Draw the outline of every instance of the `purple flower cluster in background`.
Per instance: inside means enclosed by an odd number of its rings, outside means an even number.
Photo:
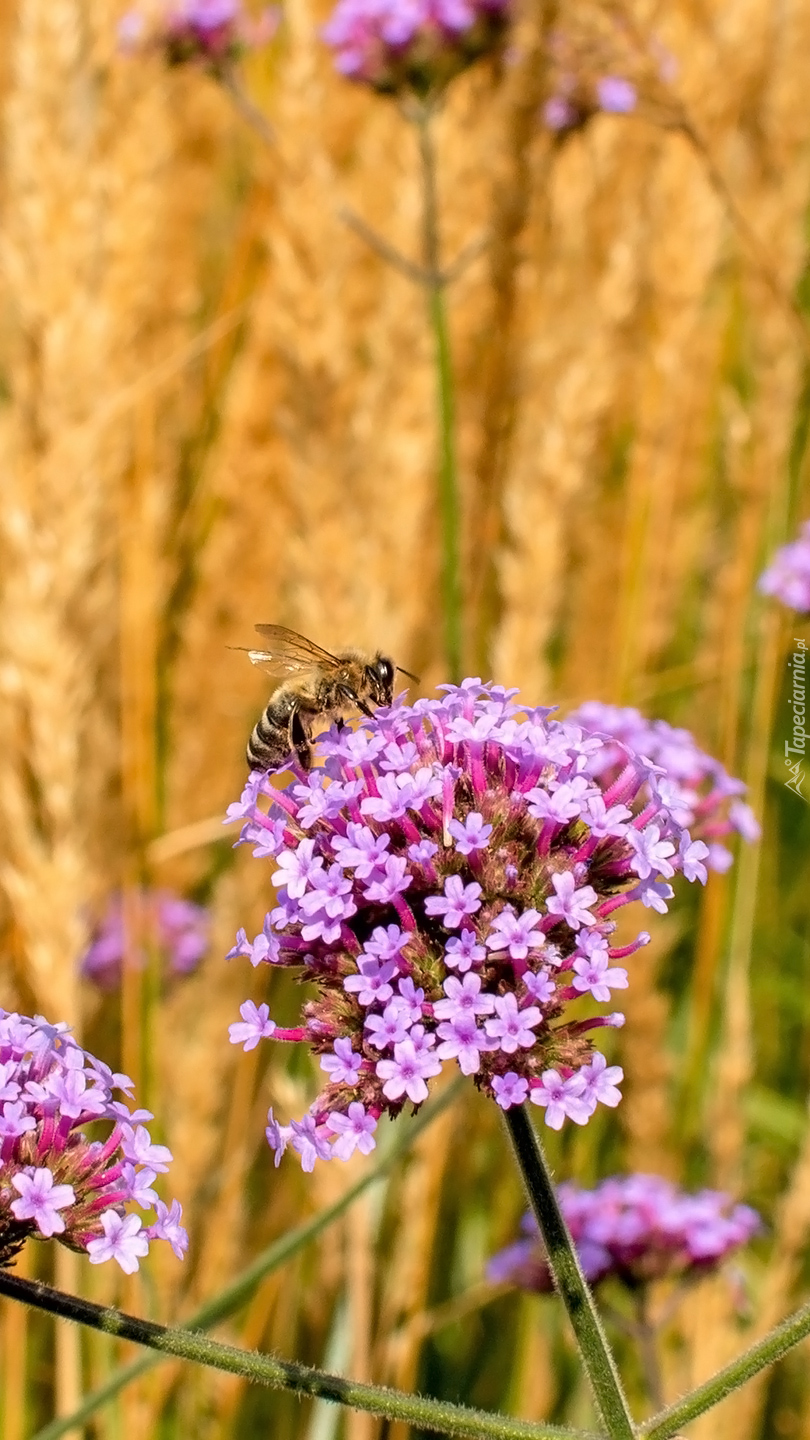
[[[758,587],[762,593],[775,597],[788,607],[802,614],[810,614],[810,519],[802,525],[797,538],[777,551],[770,565],[759,578]]]
[[[278,10],[266,9],[258,19],[252,20],[245,14],[240,0],[174,0],[149,10],[132,9],[125,14],[119,25],[119,40],[123,49],[131,51],[149,48],[163,50],[169,63],[176,65],[200,60],[215,67],[234,61],[246,50],[268,42],[273,36],[278,24]]]
[[[638,97],[636,86],[630,81],[617,75],[598,76],[592,81],[585,81],[582,76],[564,72],[558,76],[554,92],[545,102],[542,113],[545,125],[551,130],[561,132],[576,128],[597,112],[628,115],[636,108]]]
[[[263,1038],[308,1043],[329,1079],[303,1121],[281,1126],[270,1114],[267,1135],[278,1160],[289,1143],[309,1170],[316,1159],[370,1151],[379,1115],[422,1103],[445,1061],[453,1061],[505,1110],[530,1098],[557,1130],[567,1118],[584,1125],[600,1103],[616,1106],[622,1072],[592,1047],[596,1030],[623,1024],[620,1013],[592,1014],[629,981],[619,962],[650,940],[646,932],[618,949],[611,946],[615,911],[634,901],[665,911],[675,869],[703,882],[706,845],[692,839],[665,797],[663,771],[629,752],[609,787],[592,778],[607,743],[570,722],[551,721],[548,709],[522,709],[511,701],[516,692],[475,680],[444,688],[444,698],[382,708],[355,730],[334,728],[317,744],[323,768],[297,773],[283,791],[255,771],[227,818],[244,822],[239,841],[272,862],[277,904],[252,942],[242,930],[229,956],[297,970],[318,989],[297,1028],[278,1028],[266,1004],[245,1003],[230,1038],[250,1050]]]
[[[645,117],[669,125],[677,122],[678,102],[670,86],[678,69],[675,58],[652,33],[646,35],[625,23],[619,14],[602,11],[572,12],[566,18],[566,27],[554,30],[548,42],[550,69],[550,94],[543,107],[542,119],[548,129],[562,134],[580,127],[596,114],[627,115],[636,112],[643,103]]]
[[[125,955],[141,968],[147,963],[144,946],[156,948],[163,960],[165,971],[169,976],[186,975],[195,969],[208,949],[210,934],[210,919],[206,910],[168,891],[141,891],[138,896],[138,920],[141,931],[135,944],[128,944],[123,900],[120,895],[113,897],[105,915],[80,963],[81,974],[103,989],[110,990],[120,984],[122,962]]]
[[[166,1172],[172,1155],[166,1146],[153,1143],[143,1122],[152,1118],[148,1110],[131,1111],[123,1101],[112,1099],[114,1089],[130,1096],[133,1083],[124,1075],[116,1074],[73,1041],[67,1026],[0,1010],[0,1264],[8,1265],[27,1237],[56,1238],[71,1249],[86,1252],[92,1264],[114,1258],[126,1273],[135,1272],[152,1239],[166,1240],[180,1259],[189,1244],[177,1200],[167,1207],[151,1188],[159,1173]],[[83,1128],[100,1121],[112,1124],[106,1139],[87,1139]],[[141,1218],[126,1207],[133,1204],[142,1210],[155,1210],[156,1220],[144,1229]]]
[[[511,0],[339,0],[322,36],[336,52],[336,66],[342,74],[386,94],[411,89],[422,97],[442,89],[453,76],[496,47],[509,20]]]
[[[635,709],[588,701],[572,713],[567,720],[606,742],[588,763],[588,772],[602,788],[611,788],[625,763],[627,750],[658,766],[657,792],[679,824],[687,828],[695,839],[707,842],[702,858],[707,868],[724,873],[732,863],[733,855],[719,840],[735,831],[751,844],[760,838],[760,828],[749,806],[738,798],[746,792],[744,783],[730,776],[719,762],[700,749],[690,731],[673,727],[663,720],[650,721]]]
[[[733,1203],[727,1195],[710,1189],[691,1194],[655,1175],[636,1174],[609,1178],[590,1191],[566,1182],[557,1189],[560,1205],[573,1238],[586,1278],[592,1286],[612,1275],[631,1289],[658,1278],[710,1271],[751,1238],[762,1226],[757,1212],[745,1205]],[[521,1224],[525,1237],[493,1256],[486,1270],[493,1282],[508,1282],[525,1289],[549,1293],[553,1285],[534,1216],[528,1213]]]

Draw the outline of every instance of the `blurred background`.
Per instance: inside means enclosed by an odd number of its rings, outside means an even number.
[[[281,1232],[331,1202],[367,1165],[273,1169],[263,1132],[266,1108],[297,1115],[318,1087],[312,1066],[268,1045],[246,1055],[227,1044],[227,1027],[248,995],[292,1010],[296,992],[224,958],[239,925],[256,934],[271,900],[270,871],[219,826],[245,781],[244,742],[268,698],[267,682],[233,646],[251,646],[255,622],[287,623],[327,647],[378,647],[421,676],[422,695],[444,680],[432,350],[422,294],[344,223],[347,205],[407,255],[418,254],[421,205],[415,135],[395,104],[339,77],[320,34],[329,7],[287,0],[274,42],[245,57],[241,81],[277,133],[268,145],[203,65],[167,66],[161,53],[121,54],[114,0],[10,0],[0,11],[3,124],[0,247],[0,1005],[71,1022],[90,1050],[131,1075],[175,1156],[170,1191],[181,1199],[193,1243],[186,1264],[155,1254],[132,1279],[31,1242],[19,1269],[163,1321],[184,1317]],[[627,1076],[621,1108],[548,1140],[557,1176],[589,1183],[631,1168],[727,1189],[761,1209],[768,1228],[739,1266],[688,1293],[666,1334],[667,1398],[707,1376],[807,1296],[810,1225],[810,808],[784,784],[791,651],[810,625],[754,589],[759,572],[807,514],[810,323],[808,256],[810,0],[607,5],[582,0],[575,15],[527,0],[506,53],[455,79],[436,123],[444,253],[472,255],[447,293],[458,403],[465,668],[565,711],[589,698],[631,705],[685,727],[746,784],[764,835],[698,895],[682,884],[668,917],[648,916],[654,943],[631,959],[626,1025],[612,1047]],[[379,1188],[264,1284],[220,1335],[354,1375],[530,1417],[589,1424],[591,1403],[555,1300],[495,1290],[483,1280],[487,1256],[511,1239],[524,1204],[496,1111],[469,1087]],[[278,1436],[280,1440],[405,1440],[405,1429],[259,1390],[212,1371],[165,1365],[94,1416],[86,1436]],[[103,1381],[130,1350],[7,1304],[2,1307],[3,1435],[22,1440]],[[689,1430],[690,1436],[750,1440],[810,1433],[806,1347]],[[617,67],[638,89],[631,114],[587,112],[557,130],[542,120],[556,62],[548,38],[566,24],[585,58],[623,39]],[[125,963],[80,966],[112,904]],[[618,1349],[638,1411],[645,1406],[636,1362],[621,1338]],[[205,908],[165,922],[171,895]]]

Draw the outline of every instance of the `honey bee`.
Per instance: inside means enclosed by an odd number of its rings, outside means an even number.
[[[389,705],[392,701],[395,670],[416,679],[379,652],[372,656],[351,648],[335,656],[296,632],[280,625],[260,624],[255,629],[266,641],[268,649],[247,649],[251,662],[277,677],[287,677],[273,692],[265,710],[252,731],[246,752],[249,768],[259,770],[277,769],[295,753],[303,769],[310,770],[312,762],[312,732],[317,719],[342,720],[346,713],[356,709],[366,716],[373,715],[370,705]]]

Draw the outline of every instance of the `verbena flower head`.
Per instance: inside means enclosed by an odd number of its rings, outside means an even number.
[[[628,750],[653,763],[658,770],[657,789],[678,823],[688,829],[692,841],[680,850],[672,864],[689,878],[705,880],[705,868],[723,872],[730,867],[734,856],[719,841],[735,831],[751,844],[759,839],[760,828],[749,806],[740,799],[746,789],[744,783],[728,775],[723,765],[701,749],[690,732],[659,720],[648,720],[637,709],[587,701],[567,718],[589,734],[601,736],[606,742],[591,758],[586,769],[602,789],[610,789],[625,763]]]
[[[350,79],[367,84],[379,92],[394,93],[409,89],[422,97],[441,90],[456,74],[496,47],[508,23],[512,0],[340,0],[323,32],[324,39],[336,52],[336,68]]]
[[[166,890],[140,892],[138,909],[144,932],[137,938],[144,943],[134,947],[127,943],[124,907],[121,895],[112,897],[105,915],[80,963],[81,974],[104,990],[114,989],[120,982],[123,955],[143,968],[148,961],[144,946],[155,948],[161,956],[165,973],[171,978],[191,973],[201,961],[209,946],[210,918],[206,910]]]
[[[30,1018],[0,1009],[0,1265],[8,1265],[27,1237],[56,1238],[71,1249],[87,1253],[92,1264],[115,1258],[126,1274],[136,1271],[152,1239],[165,1239],[180,1258],[188,1245],[178,1201],[168,1209],[151,1188],[158,1174],[167,1171],[172,1154],[164,1145],[154,1144],[143,1122],[152,1118],[148,1110],[131,1111],[124,1101],[112,1099],[115,1090],[130,1096],[133,1083],[124,1075],[116,1074],[77,1044],[64,1024],[51,1025],[41,1017]],[[131,1207],[156,1212],[157,1220],[147,1227]],[[103,1138],[87,1138],[86,1127],[103,1125]]]
[[[734,1204],[728,1195],[707,1189],[691,1195],[660,1176],[635,1174],[607,1179],[591,1191],[566,1182],[558,1188],[558,1198],[588,1281],[594,1286],[612,1275],[630,1289],[663,1277],[709,1272],[762,1228],[759,1215],[747,1205]],[[547,1292],[554,1288],[534,1216],[527,1213],[521,1225],[525,1237],[492,1257],[486,1273],[493,1282],[507,1281],[525,1289]]]
[[[241,0],[169,0],[169,3],[160,3],[127,12],[119,24],[119,42],[124,50],[158,49],[163,51],[169,64],[176,65],[196,61],[216,67],[233,61],[246,51],[270,40],[278,25],[278,11],[268,9],[255,21],[245,14]]]
[[[777,551],[770,565],[759,578],[758,587],[761,592],[775,597],[788,607],[803,614],[810,614],[810,519],[802,525],[797,538]]]
[[[629,982],[619,962],[649,940],[645,932],[620,949],[611,946],[616,910],[637,900],[665,910],[678,855],[691,839],[660,794],[657,769],[629,752],[615,782],[605,790],[589,774],[606,742],[571,723],[552,720],[547,709],[520,709],[506,689],[474,680],[443,688],[444,698],[382,708],[355,730],[333,728],[317,745],[323,768],[296,772],[284,791],[255,771],[227,819],[244,821],[240,839],[270,864],[278,901],[253,941],[241,930],[229,957],[244,956],[252,963],[294,968],[317,989],[297,1028],[279,1028],[266,1006],[246,1002],[230,1038],[250,1050],[263,1038],[306,1043],[317,1055],[327,1083],[303,1121],[284,1126],[271,1117],[267,1136],[278,1160],[289,1143],[309,1170],[316,1159],[371,1149],[379,1115],[421,1104],[445,1062],[454,1063],[505,1110],[528,1099],[544,1109],[547,1125],[585,1124],[599,1103],[616,1106],[622,1072],[592,1046],[595,1033],[624,1023],[620,1013],[593,1014]],[[266,814],[258,797],[270,797]]]

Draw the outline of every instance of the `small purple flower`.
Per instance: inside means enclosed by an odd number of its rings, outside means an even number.
[[[563,131],[574,127],[582,117],[577,109],[571,101],[563,95],[555,94],[546,101],[543,107],[543,119],[547,127],[554,131]]]
[[[139,1268],[139,1260],[148,1253],[149,1241],[145,1234],[141,1234],[142,1222],[139,1216],[132,1214],[123,1217],[114,1210],[107,1210],[100,1215],[100,1222],[104,1232],[103,1236],[89,1240],[86,1247],[91,1264],[98,1264],[114,1258],[126,1274],[134,1274]]]
[[[354,1102],[349,1105],[346,1115],[334,1111],[327,1119],[327,1128],[338,1137],[332,1147],[334,1155],[341,1160],[348,1160],[357,1148],[362,1155],[368,1155],[375,1147],[374,1133],[377,1125],[377,1119],[367,1112],[360,1102]]]
[[[272,1107],[268,1111],[268,1123],[265,1130],[265,1134],[270,1148],[274,1153],[274,1163],[277,1168],[286,1149],[292,1138],[293,1132],[291,1126],[283,1126],[275,1119]]]
[[[496,1016],[485,1022],[486,1033],[498,1046],[503,1053],[512,1054],[520,1048],[531,1048],[536,1042],[536,1036],[533,1032],[542,1019],[542,1011],[536,1007],[529,1007],[520,1011],[515,993],[508,992],[503,996],[495,997],[494,1001]]]
[[[271,1037],[277,1028],[275,1022],[269,1018],[269,1008],[267,1004],[263,1004],[258,1007],[249,999],[240,1006],[240,1013],[242,1017],[242,1023],[234,1023],[229,1026],[229,1035],[231,1044],[241,1044],[246,1052],[255,1049],[261,1039]]]
[[[596,924],[596,919],[589,909],[598,899],[596,892],[591,886],[577,888],[575,878],[569,870],[561,873],[553,874],[551,878],[555,894],[547,899],[546,906],[549,914],[560,916],[572,930],[578,930],[582,926],[590,926]]]
[[[293,1120],[290,1127],[291,1133],[289,1141],[291,1148],[299,1154],[303,1172],[308,1173],[313,1170],[316,1159],[328,1160],[332,1158],[332,1149],[329,1139],[329,1133],[326,1125],[319,1125],[313,1114],[306,1114],[300,1122]]]
[[[709,848],[700,840],[692,841],[687,830],[682,834],[679,846],[679,868],[689,881],[698,880],[705,885],[708,879],[706,866],[702,863],[709,855]]]
[[[474,1016],[469,1011],[457,1010],[451,1019],[440,1022],[436,1032],[441,1042],[435,1050],[440,1060],[455,1059],[464,1075],[476,1074],[479,1070],[481,1052],[494,1048],[484,1031],[478,1028]]]
[[[48,1168],[31,1169],[13,1174],[11,1183],[19,1193],[20,1198],[11,1202],[10,1210],[17,1220],[33,1220],[42,1236],[48,1238],[65,1230],[65,1221],[58,1212],[74,1204],[76,1197],[72,1185],[54,1185],[53,1175]]]
[[[397,925],[392,924],[386,927],[376,926],[370,938],[366,942],[364,948],[365,953],[375,957],[379,962],[390,961],[397,961],[408,941],[408,935]]]
[[[407,1039],[408,1035],[408,1027],[405,1016],[394,999],[386,1007],[382,1015],[370,1013],[365,1022],[364,1033],[367,1043],[380,1051]]]
[[[443,896],[429,896],[425,903],[426,914],[443,916],[444,928],[448,930],[458,928],[464,920],[475,913],[480,907],[481,886],[474,881],[466,885],[458,875],[451,875],[446,879]]]
[[[450,820],[448,827],[449,833],[454,838],[456,851],[465,856],[485,847],[492,833],[493,826],[484,823],[483,816],[476,812],[471,812],[466,816],[463,824],[454,819]]]
[[[350,994],[356,993],[358,1003],[362,1006],[369,1006],[376,1003],[385,1004],[391,999],[394,992],[390,982],[397,972],[397,964],[392,961],[382,963],[374,956],[360,957],[357,974],[347,976],[343,983],[344,990]]]
[[[300,914],[310,920],[315,915],[325,915],[331,920],[342,920],[350,918],[355,913],[357,908],[353,896],[353,881],[345,875],[339,864],[333,864],[328,870],[320,870],[310,876],[310,887],[300,899]]]
[[[293,899],[299,899],[304,895],[315,874],[323,869],[324,862],[322,857],[315,853],[315,840],[307,839],[301,841],[295,849],[282,851],[276,856],[277,868],[272,877],[273,884],[278,888],[285,887],[286,893]]]
[[[363,894],[366,900],[384,904],[388,903],[409,888],[412,882],[412,876],[408,870],[406,858],[397,856],[391,856],[384,862],[384,866],[375,870],[375,877],[364,887]]]
[[[333,849],[339,865],[345,869],[353,869],[355,879],[367,879],[384,860],[391,838],[387,833],[375,834],[365,825],[349,822],[346,836],[336,836],[333,842]]]
[[[603,1054],[596,1052],[589,1064],[583,1067],[578,1073],[584,1078],[586,1087],[583,1094],[592,1114],[598,1102],[612,1108],[620,1104],[621,1094],[617,1085],[623,1078],[623,1070],[617,1066],[608,1066]]]
[[[522,983],[527,993],[535,1000],[543,1004],[547,1004],[554,999],[556,992],[556,986],[550,975],[549,970],[542,969],[536,972],[528,970],[522,976]]]
[[[440,1073],[442,1066],[428,1051],[416,1051],[413,1041],[409,1039],[395,1045],[394,1058],[379,1061],[376,1066],[376,1073],[383,1082],[383,1094],[390,1100],[397,1101],[406,1096],[414,1105],[419,1104],[427,1098],[428,1092],[426,1080]]]
[[[478,964],[486,958],[486,951],[484,946],[478,944],[474,931],[467,929],[462,929],[458,937],[453,936],[448,939],[444,951],[445,962],[448,967],[456,969],[461,973],[468,971],[473,965]]]
[[[444,982],[444,990],[446,998],[433,1004],[434,1015],[438,1019],[454,1019],[458,1014],[481,1015],[491,1015],[499,1002],[489,994],[481,994],[482,983],[479,976],[468,972],[462,981],[451,975]]]
[[[532,1102],[546,1109],[545,1124],[556,1130],[561,1129],[566,1117],[581,1125],[586,1123],[592,1111],[583,1097],[586,1089],[586,1082],[580,1071],[563,1079],[557,1070],[552,1069],[543,1073],[539,1083],[530,1089],[529,1096]]]
[[[492,928],[485,941],[487,948],[502,953],[507,953],[515,960],[525,960],[531,950],[537,950],[546,942],[543,930],[539,928],[540,916],[536,910],[530,909],[517,916],[511,906],[507,906],[495,917]]]
[[[670,840],[662,839],[659,826],[654,825],[642,834],[630,828],[627,838],[637,852],[631,866],[643,881],[653,874],[663,875],[669,879],[675,872],[669,858],[675,854],[676,848]]]
[[[338,1037],[335,1041],[333,1051],[323,1054],[320,1059],[321,1068],[328,1073],[331,1084],[339,1084],[354,1085],[357,1081],[362,1062],[361,1056],[353,1051],[351,1040],[344,1037]]]
[[[175,1198],[169,1208],[160,1200],[154,1201],[157,1219],[145,1232],[149,1239],[161,1239],[167,1241],[178,1259],[183,1259],[189,1244],[188,1234],[180,1222],[182,1218],[182,1206]]]
[[[627,971],[618,967],[609,968],[608,957],[606,951],[600,950],[589,956],[580,956],[574,962],[573,969],[576,977],[572,983],[574,988],[582,993],[590,992],[596,1000],[602,1003],[610,1002],[612,988],[627,988],[629,983]]]
[[[133,1126],[125,1123],[122,1126],[122,1150],[127,1159],[137,1165],[147,1165],[159,1173],[165,1173],[172,1159],[171,1151],[167,1147],[153,1142],[147,1128],[142,1125]]]
[[[528,1093],[528,1081],[513,1071],[509,1071],[503,1076],[495,1076],[493,1080],[493,1090],[496,1101],[501,1108],[505,1110],[524,1103]]]
[[[635,109],[637,102],[637,94],[636,87],[629,81],[618,76],[607,75],[598,79],[596,83],[596,91],[600,108],[607,113],[626,114],[630,113]]]

